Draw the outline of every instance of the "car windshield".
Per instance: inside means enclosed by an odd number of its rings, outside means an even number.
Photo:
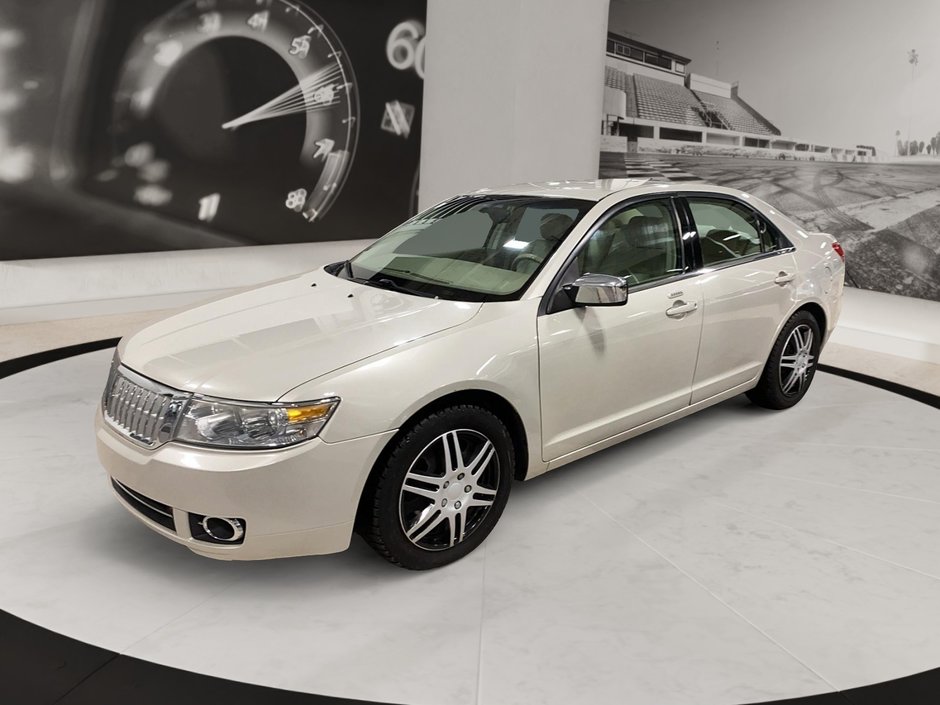
[[[457,300],[482,301],[512,299],[523,289],[594,202],[577,199],[486,195],[457,197],[433,207],[396,228],[334,272],[338,276],[375,286],[402,290],[419,295]]]

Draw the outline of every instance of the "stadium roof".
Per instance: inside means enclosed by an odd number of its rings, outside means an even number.
[[[636,40],[616,33],[608,30],[608,38],[612,38],[624,43],[632,45],[644,50],[657,53],[673,59],[685,64],[691,63],[691,59],[666,50]]]

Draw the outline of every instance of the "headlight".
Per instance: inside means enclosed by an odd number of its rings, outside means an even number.
[[[327,422],[339,403],[339,399],[333,398],[298,404],[248,404],[194,397],[189,402],[175,435],[175,440],[194,444],[220,447],[256,449],[277,448],[292,445],[315,437]]]

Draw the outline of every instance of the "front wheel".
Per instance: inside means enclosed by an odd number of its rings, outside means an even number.
[[[821,343],[821,332],[815,317],[804,309],[793,314],[784,326],[774,345],[757,386],[746,393],[748,398],[757,405],[772,409],[785,409],[793,406],[802,399],[809,387],[815,374]]]
[[[443,566],[468,554],[484,540],[496,524],[507,502],[513,476],[514,455],[511,438],[503,422],[488,410],[473,405],[458,405],[434,412],[415,424],[397,440],[366,498],[360,531],[368,543],[387,560],[404,568],[420,570]]]

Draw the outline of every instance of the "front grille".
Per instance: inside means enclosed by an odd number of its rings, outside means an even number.
[[[103,409],[105,418],[111,426],[140,445],[151,448],[170,439],[181,411],[190,395],[163,386],[122,367],[112,370],[103,398]]]
[[[170,530],[175,532],[175,522],[172,508],[168,505],[159,502],[134,491],[112,478],[112,485],[118,495],[122,498],[139,513],[151,520]]]

